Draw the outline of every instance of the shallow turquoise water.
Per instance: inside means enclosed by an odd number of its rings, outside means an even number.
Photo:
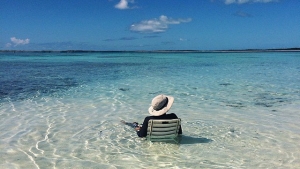
[[[300,146],[297,142],[300,138],[300,112],[300,53],[294,52],[260,53],[109,53],[51,54],[44,53],[0,54],[0,168],[159,168],[297,168],[300,164]],[[181,144],[152,143],[140,138],[129,128],[120,124],[120,120],[141,122],[148,115],[147,111],[153,97],[161,93],[174,96],[175,101],[171,111],[175,113],[182,119],[183,135]]]

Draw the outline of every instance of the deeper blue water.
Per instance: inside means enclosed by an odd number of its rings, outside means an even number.
[[[216,85],[221,90],[208,94],[211,95],[226,90],[238,85],[243,84],[245,89],[249,88],[266,90],[268,91],[257,94],[257,97],[252,99],[252,104],[268,107],[272,107],[275,104],[294,101],[299,99],[299,53],[183,53],[173,53],[169,54],[153,53],[110,53],[88,54],[48,54],[22,53],[20,54],[1,54],[0,71],[1,79],[0,98],[2,103],[9,99],[14,101],[28,99],[35,97],[52,96],[60,95],[68,89],[97,82],[107,84],[113,83],[128,79],[149,78],[147,84],[154,78],[160,79],[163,78],[172,85],[177,85],[181,84],[193,86],[196,91],[199,87],[209,89]],[[281,93],[281,97],[271,97],[272,93]],[[149,92],[158,93],[161,91],[154,91],[150,87]],[[251,92],[247,94],[252,97]]]
[[[300,147],[298,143],[300,136],[300,112],[300,52],[225,53],[150,53],[128,52],[101,52],[91,53],[0,53],[0,162],[0,168],[136,168],[197,168],[297,168],[300,164]],[[142,121],[146,114],[152,98],[161,93],[174,96],[175,102],[171,110],[182,118],[184,134],[181,145],[158,143],[153,144],[138,138],[132,130],[118,123],[122,119],[129,121]]]

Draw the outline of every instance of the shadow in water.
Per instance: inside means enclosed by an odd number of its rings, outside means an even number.
[[[209,143],[213,141],[213,140],[207,138],[195,137],[187,136],[184,135],[180,136],[179,140],[179,144],[194,144],[205,143]]]

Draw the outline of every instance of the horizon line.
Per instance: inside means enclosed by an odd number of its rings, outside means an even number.
[[[287,51],[294,52],[300,52],[300,48],[276,48],[274,49],[237,49],[217,50],[171,50],[79,50],[81,49],[77,50],[0,50],[0,52],[5,53],[23,53],[27,52],[38,53],[88,53],[107,52],[139,52],[144,53],[142,52],[148,53],[146,52],[152,53],[150,52],[157,53],[155,52],[163,53],[174,52],[178,53],[193,52],[197,53],[197,52],[201,53],[202,52],[212,52],[210,53],[217,52],[272,52],[276,51],[281,52],[289,52]]]

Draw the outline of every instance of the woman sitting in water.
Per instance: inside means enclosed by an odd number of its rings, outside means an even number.
[[[178,119],[178,118],[175,113],[166,114],[170,109],[174,101],[174,98],[170,96],[162,95],[162,94],[153,98],[152,103],[148,111],[153,116],[148,116],[145,118],[143,123],[142,126],[139,126],[137,122],[132,123],[132,125],[135,129],[137,131],[137,135],[140,137],[145,137],[147,136],[147,132],[148,122],[150,119]],[[180,125],[179,134],[182,134],[182,129]],[[122,120],[123,123],[128,124],[130,124],[123,121]]]

